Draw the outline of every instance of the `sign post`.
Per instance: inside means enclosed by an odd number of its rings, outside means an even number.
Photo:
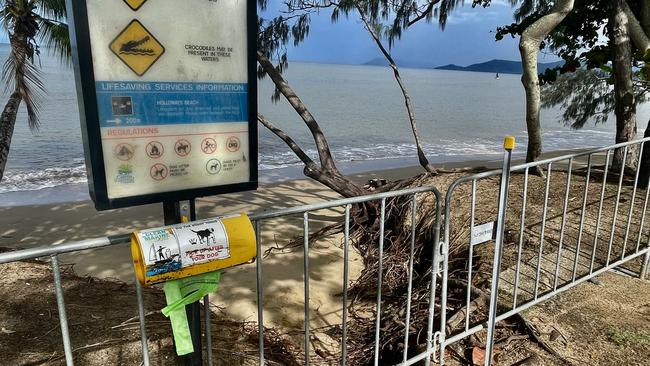
[[[90,192],[98,210],[103,210],[152,203],[192,199],[198,197],[253,189],[257,188],[257,127],[255,46],[256,28],[256,5],[251,1],[189,0],[181,4],[176,0],[67,0],[71,27],[71,38]]]
[[[255,54],[257,21],[255,1],[179,0],[66,0],[90,195],[98,211],[154,203],[163,203],[165,225],[179,223],[183,214],[195,220],[194,198],[198,197],[257,189],[257,95]],[[198,302],[186,306],[195,351],[185,359],[188,365],[202,365],[200,308]],[[182,213],[179,201],[189,200],[189,213]]]
[[[200,308],[200,302],[195,302],[186,306],[186,313],[191,335],[194,352],[184,357],[186,366],[200,366],[203,364],[202,353]],[[192,221],[196,220],[195,211],[195,200],[182,203],[177,201],[175,202],[163,202],[164,225],[171,225],[181,223],[184,217]],[[206,324],[206,335],[209,331],[210,324]],[[206,302],[206,305],[209,309],[209,305]]]

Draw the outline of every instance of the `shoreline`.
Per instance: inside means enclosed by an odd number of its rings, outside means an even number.
[[[48,187],[36,190],[16,191],[0,193],[0,208],[72,203],[90,201],[87,182],[79,183],[64,184],[52,187]],[[392,159],[384,159],[341,162],[337,164],[343,174],[353,177],[360,175],[365,176],[381,172],[391,175],[389,171],[406,169],[408,171],[413,171],[419,168],[417,158],[408,159],[394,158]],[[286,167],[259,171],[259,180],[260,188],[270,185],[294,180],[307,179],[303,174],[303,164]],[[448,169],[462,167],[468,164],[472,166],[499,160],[500,154],[492,154],[490,155],[456,155],[444,157],[435,157],[432,163]],[[399,176],[395,179],[405,178]]]

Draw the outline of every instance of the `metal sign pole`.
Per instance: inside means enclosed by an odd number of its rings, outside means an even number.
[[[202,357],[201,322],[201,309],[199,301],[186,306],[187,317],[193,344],[194,352],[184,357],[186,366],[201,366],[203,362]],[[195,200],[181,203],[177,201],[163,202],[164,222],[165,225],[172,225],[180,223],[184,221],[193,221],[196,219],[195,204]]]

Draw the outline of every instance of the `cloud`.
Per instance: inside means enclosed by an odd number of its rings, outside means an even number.
[[[512,7],[510,0],[492,0],[490,6],[495,6]]]
[[[448,18],[448,23],[451,24],[479,23],[489,19],[494,18],[498,15],[496,11],[489,11],[485,12],[474,9],[469,11],[463,11],[452,13]]]

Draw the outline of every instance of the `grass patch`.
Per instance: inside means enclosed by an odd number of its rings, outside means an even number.
[[[609,339],[614,343],[619,346],[631,346],[650,345],[650,332],[634,332],[621,330],[617,328],[612,328],[609,332]]]

